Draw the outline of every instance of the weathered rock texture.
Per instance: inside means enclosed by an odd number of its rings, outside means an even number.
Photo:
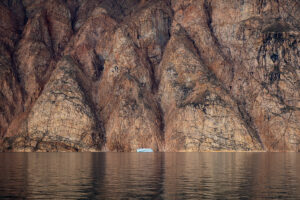
[[[10,0],[2,0],[0,6],[0,150],[5,151],[134,151],[140,147],[149,147],[157,151],[300,151],[300,2],[293,0],[149,0]]]
[[[58,63],[42,93],[32,108],[31,111],[26,120],[24,120],[18,134],[12,137],[7,141],[16,147],[7,147],[9,148],[13,148],[17,151],[25,150],[26,151],[35,151],[68,150],[95,150],[103,145],[102,134],[103,136],[101,125],[97,123],[94,112],[85,96],[80,79],[77,65],[72,60],[70,57],[63,57]]]
[[[1,33],[0,42],[0,137],[4,137],[7,129],[14,117],[17,113],[21,112],[22,108],[22,93],[20,85],[18,79],[18,75],[16,67],[14,63],[13,54],[16,43],[19,38],[19,34],[20,26],[18,23],[18,16],[14,16],[14,13],[10,10],[9,5],[2,3],[0,5],[0,35]]]

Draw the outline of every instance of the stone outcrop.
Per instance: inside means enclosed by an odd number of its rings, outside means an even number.
[[[159,91],[161,98],[161,105],[165,115],[165,143],[167,151],[193,151],[226,150],[240,150],[244,151],[251,150],[262,150],[263,147],[260,140],[259,135],[246,124],[239,112],[237,103],[232,100],[231,96],[213,74],[209,71],[201,60],[197,51],[192,42],[186,36],[186,32],[177,24],[177,30],[174,31],[165,50],[164,57],[159,68],[161,72],[160,76]]]
[[[32,108],[27,118],[23,123],[18,134],[7,140],[7,148],[16,151],[47,151],[55,150],[59,151],[72,150],[76,151],[80,150],[83,151],[100,149],[104,139],[101,138],[103,130],[101,126],[96,120],[95,115],[85,95],[80,83],[79,69],[70,57],[63,57],[58,63],[42,93]]]
[[[140,147],[148,147],[158,151],[300,151],[300,2],[291,0],[233,0],[229,1],[223,0],[82,0],[78,1],[48,0],[5,0],[0,3],[0,131],[0,150],[5,151],[134,151]]]
[[[194,41],[205,63],[222,83],[225,88],[229,90],[233,97],[239,105],[245,119],[252,128],[256,129],[265,145],[265,150],[298,150],[299,130],[299,106],[299,15],[295,13],[299,10],[299,3],[294,1],[233,1],[229,3],[225,1],[207,1],[178,1],[174,4],[175,14],[175,20],[183,26],[189,35]]]
[[[25,108],[30,107],[39,96],[45,84],[49,78],[55,65],[55,61],[58,59],[60,54],[68,42],[69,39],[72,34],[71,19],[71,15],[67,6],[63,1],[55,0],[45,1],[44,4],[38,4],[38,1],[34,1],[29,4],[29,2],[25,0],[25,5],[29,12],[28,16],[32,15],[28,20],[23,31],[22,39],[19,42],[14,55],[21,83],[25,91]]]
[[[162,148],[162,135],[160,129],[159,109],[151,89],[153,82],[151,75],[150,67],[145,58],[141,57],[137,54],[138,50],[130,39],[124,34],[123,30],[118,29],[113,40],[117,41],[113,47],[111,52],[112,56],[105,62],[103,74],[100,84],[105,86],[99,89],[100,107],[102,111],[102,119],[104,120],[108,147],[111,150],[123,150],[128,151],[137,149],[139,147],[151,147],[157,150]]]

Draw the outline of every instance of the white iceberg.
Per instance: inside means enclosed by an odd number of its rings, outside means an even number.
[[[137,152],[152,152],[154,151],[150,148],[141,148],[137,149]]]

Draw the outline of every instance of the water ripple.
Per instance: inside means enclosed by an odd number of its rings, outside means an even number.
[[[300,153],[294,153],[0,153],[0,199],[281,199],[300,199]]]

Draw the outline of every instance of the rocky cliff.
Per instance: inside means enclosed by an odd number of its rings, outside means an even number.
[[[134,151],[140,147],[151,147],[156,151],[300,151],[300,1],[294,0],[124,0],[1,0],[0,6],[0,151]]]

